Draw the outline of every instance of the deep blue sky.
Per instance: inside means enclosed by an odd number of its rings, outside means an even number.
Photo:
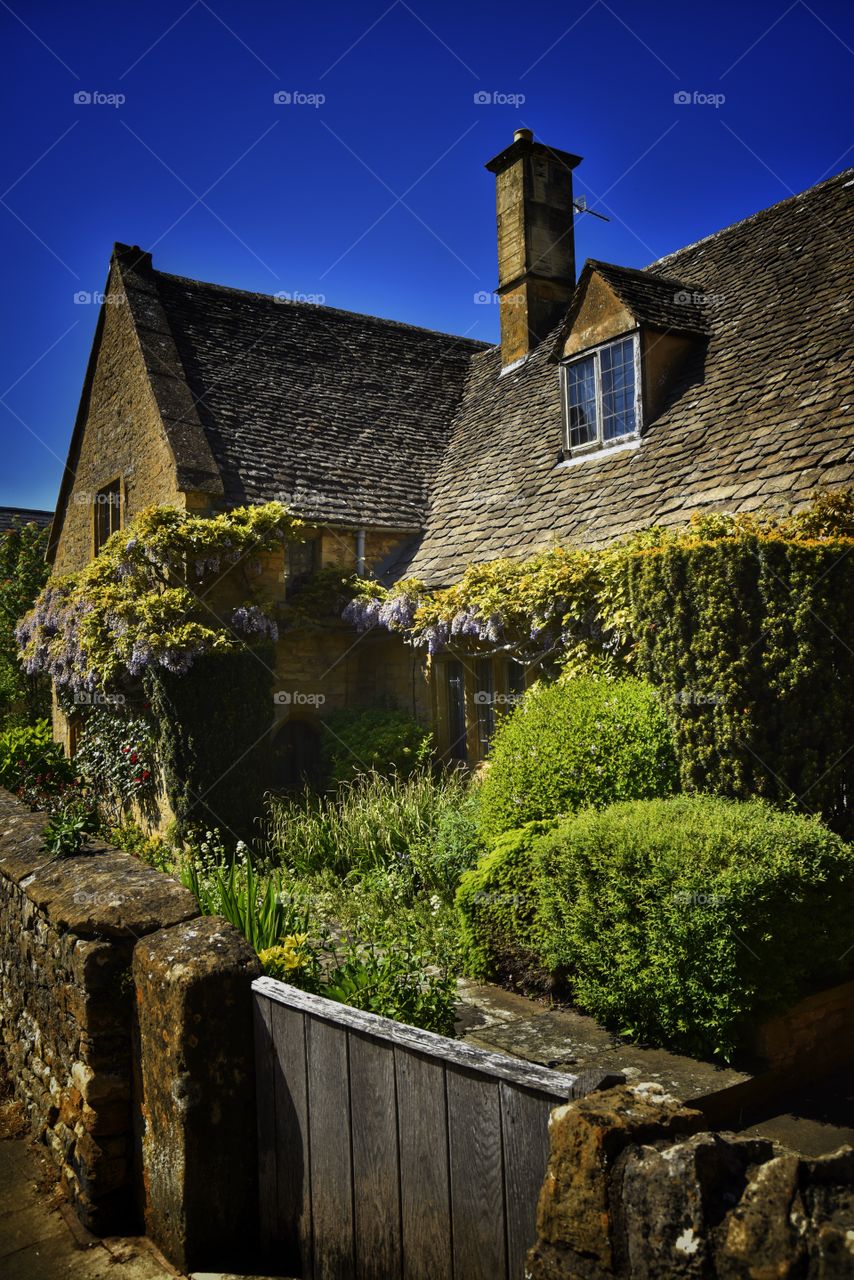
[[[474,304],[474,294],[496,284],[493,178],[482,167],[525,124],[544,142],[583,155],[575,189],[612,221],[576,218],[577,254],[639,266],[854,164],[850,88],[854,74],[854,8],[842,0],[630,4],[623,0],[521,6],[514,0],[469,5],[457,0],[284,3],[227,0],[145,3],[0,0],[0,39],[8,64],[0,81],[2,116],[3,341],[0,345],[1,504],[53,507],[98,310],[74,296],[103,289],[112,241],[119,239],[153,249],[155,265],[167,271],[261,291],[323,295],[329,304],[486,339],[497,339],[497,306]],[[326,96],[323,105],[273,103],[278,91]],[[73,101],[80,92],[125,95],[121,106]],[[524,103],[476,104],[476,93],[524,95]],[[726,96],[723,104],[673,102],[677,92]]]

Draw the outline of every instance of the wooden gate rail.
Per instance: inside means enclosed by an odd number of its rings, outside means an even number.
[[[553,1107],[616,1081],[610,1073],[563,1074],[316,997],[268,977],[254,981],[261,1225],[264,1245],[277,1273],[322,1280],[523,1280],[525,1255],[536,1237],[535,1212],[548,1157],[548,1116]]]

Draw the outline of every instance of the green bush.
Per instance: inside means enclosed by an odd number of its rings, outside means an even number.
[[[537,847],[551,824],[536,820],[498,837],[474,867],[462,876],[456,897],[460,923],[460,938],[466,972],[479,979],[495,979],[527,989],[552,985],[542,963],[547,943],[539,919],[539,894],[535,875]]]
[[[490,764],[480,791],[480,821],[485,835],[495,835],[534,820],[550,820],[589,805],[600,807],[617,800],[654,797],[673,793],[678,769],[665,713],[651,686],[634,678],[615,680],[587,676],[530,689],[520,706],[499,727],[494,738]]]
[[[539,935],[547,941],[542,956],[552,971],[565,971],[574,999],[606,1026],[689,1053],[729,1055],[757,1020],[793,1002],[807,992],[854,974],[851,921],[854,910],[854,849],[816,820],[778,811],[761,801],[738,802],[710,796],[632,802],[580,813],[543,837],[534,853]]]
[[[75,771],[70,761],[66,758],[60,745],[53,740],[50,726],[46,720],[39,720],[35,724],[9,727],[0,736],[0,786],[14,790],[35,785],[47,789],[58,788],[74,779]]]
[[[344,710],[331,713],[324,721],[323,760],[326,777],[332,786],[351,780],[360,773],[377,772],[386,775],[394,773],[406,776],[428,762],[432,751],[432,733],[416,720],[399,710],[372,709],[363,711]]]

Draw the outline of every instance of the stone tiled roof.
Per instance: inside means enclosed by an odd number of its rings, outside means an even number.
[[[305,303],[280,302],[272,297],[201,283],[154,271],[152,276],[194,399],[198,416],[222,476],[227,505],[280,498],[302,517],[319,521],[410,530],[424,526],[430,486],[446,446],[472,354],[484,350],[484,344],[394,322]]]
[[[709,330],[709,307],[703,300],[706,295],[685,281],[650,271],[624,267],[596,260],[587,260],[573,303],[582,296],[587,277],[594,271],[605,280],[641,324],[664,331],[706,335]],[[563,327],[567,332],[574,317],[575,306],[572,305]]]
[[[752,510],[764,505],[777,511],[805,501],[817,487],[854,483],[854,413],[851,243],[854,236],[854,169],[654,263],[647,271],[657,284],[647,292],[636,273],[607,267],[620,294],[631,285],[634,302],[654,316],[663,300],[658,281],[676,282],[709,298],[703,305],[708,337],[700,339],[669,390],[666,405],[646,427],[640,446],[559,464],[561,421],[558,368],[553,359],[559,330],[519,367],[501,377],[498,348],[473,356],[463,399],[435,482],[425,532],[413,554],[395,568],[442,584],[456,579],[467,563],[505,555],[522,556],[553,539],[597,546],[647,524],[682,524],[695,509]]]
[[[22,525],[30,523],[34,523],[43,529],[49,527],[53,519],[53,512],[36,509],[9,507],[0,507],[0,533],[7,532],[17,525]]]

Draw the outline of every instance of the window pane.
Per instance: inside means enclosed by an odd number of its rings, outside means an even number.
[[[450,758],[463,762],[467,760],[464,671],[461,663],[456,660],[450,660],[445,665],[449,740],[448,753]]]
[[[596,416],[595,371],[594,358],[590,357],[567,366],[566,372],[567,382],[567,401],[569,425],[569,447],[572,448],[596,440]]]
[[[495,727],[493,668],[492,658],[482,658],[477,660],[476,671],[476,696],[478,731],[482,757],[488,756]]]
[[[95,496],[95,511],[94,515],[95,533],[95,553],[98,553],[111,534],[121,527],[121,489],[119,481],[115,481],[97,492]]]
[[[634,340],[630,338],[603,348],[601,353],[602,439],[607,441],[632,433],[636,430],[635,401]]]

